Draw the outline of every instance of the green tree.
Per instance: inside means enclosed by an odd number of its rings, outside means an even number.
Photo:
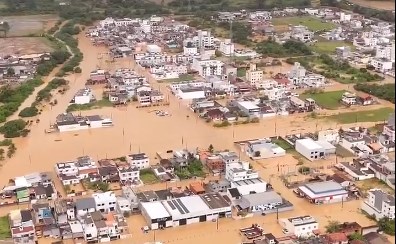
[[[15,71],[14,68],[10,67],[7,69],[7,74],[8,76],[12,76],[15,75]]]
[[[21,136],[21,132],[25,129],[26,125],[26,123],[25,121],[21,119],[16,119],[18,120],[12,120],[7,122],[1,127],[0,128],[0,133],[4,134],[4,137],[7,138],[12,138]]]
[[[378,221],[378,224],[379,230],[383,231],[386,234],[393,236],[395,235],[395,221],[394,219],[392,220],[386,217],[384,217]]]
[[[16,151],[16,147],[15,144],[12,143],[12,144],[8,146],[7,157],[10,158],[14,155]]]
[[[341,227],[340,229],[340,223],[337,221],[329,221],[328,225],[325,228],[327,233],[334,233],[340,231]]]
[[[364,241],[365,239],[362,234],[358,232],[355,232],[347,237],[351,240],[357,240]]]
[[[4,153],[5,155],[5,150],[2,148],[0,148],[0,161],[3,161],[5,158]]]
[[[20,111],[19,116],[22,117],[33,117],[37,115],[38,113],[38,109],[35,107],[28,107],[24,108],[24,109]]]

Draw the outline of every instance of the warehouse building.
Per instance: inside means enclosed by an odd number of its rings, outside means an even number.
[[[215,220],[225,217],[231,217],[231,206],[219,193],[212,193],[208,194],[186,196],[167,200],[151,202],[141,202],[141,208],[142,214],[145,218],[150,228],[153,229],[184,225]]]
[[[346,200],[348,196],[348,192],[342,187],[342,185],[334,181],[326,181],[320,182],[310,183],[299,187],[298,190],[299,194],[300,194],[306,198],[311,202],[317,204],[331,203],[340,202]]]
[[[231,208],[230,204],[225,201],[223,197],[219,194],[206,194],[201,196],[195,195],[183,197],[166,201],[163,201],[163,204],[172,217],[173,222],[173,226],[185,225],[190,224],[209,221],[215,220],[219,218],[231,216]]]
[[[325,157],[325,148],[324,148],[313,140],[314,139],[308,138],[304,138],[306,139],[300,139],[295,141],[295,147],[296,151],[311,161],[322,159]]]
[[[147,222],[149,227],[153,230],[155,230],[161,228],[172,227],[173,225],[172,218],[171,216],[162,203],[158,201],[153,201],[155,202],[141,202],[141,212]]]

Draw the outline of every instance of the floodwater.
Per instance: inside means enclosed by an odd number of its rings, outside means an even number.
[[[260,138],[276,135],[283,135],[287,133],[312,132],[318,129],[336,128],[337,124],[327,121],[304,120],[305,115],[296,115],[263,120],[258,124],[232,126],[227,128],[215,128],[211,125],[199,119],[187,108],[186,103],[169,95],[170,105],[154,109],[161,109],[169,112],[171,116],[159,117],[149,112],[155,108],[136,109],[134,104],[123,108],[107,108],[81,112],[83,114],[98,114],[111,117],[115,126],[111,128],[96,129],[66,133],[45,134],[44,130],[53,122],[58,114],[64,112],[73,96],[79,89],[83,88],[90,72],[100,66],[112,70],[123,67],[133,67],[133,61],[123,60],[111,64],[97,58],[108,51],[103,47],[95,47],[91,45],[89,40],[80,33],[79,40],[80,48],[84,54],[84,59],[81,65],[83,73],[69,76],[70,88],[64,95],[56,94],[54,98],[59,102],[53,107],[46,106],[40,117],[41,122],[32,126],[30,135],[26,138],[14,139],[17,146],[17,152],[14,157],[6,161],[0,170],[0,186],[4,185],[13,177],[36,171],[53,171],[53,164],[65,160],[71,160],[83,155],[90,155],[96,159],[116,157],[132,152],[145,152],[150,156],[152,165],[159,162],[155,158],[156,152],[163,152],[170,149],[193,148],[207,148],[211,143],[216,150],[226,149],[235,150],[233,141]],[[279,226],[276,221],[276,214],[268,216],[262,216],[241,220],[220,220],[218,231],[215,223],[203,223],[143,234],[140,229],[145,223],[141,216],[134,216],[128,219],[130,231],[133,235],[132,239],[115,241],[117,243],[134,243],[139,244],[156,239],[168,243],[182,244],[221,243],[239,243],[241,239],[237,229],[256,223],[260,224],[266,232],[272,232],[277,236],[281,235]],[[351,221],[358,221],[363,227],[372,223],[359,212],[360,201],[344,202],[343,207],[339,204],[316,206],[294,196],[291,190],[286,189],[278,177],[277,164],[288,165],[293,168],[297,162],[290,156],[275,159],[263,160],[252,162],[255,169],[259,171],[261,176],[272,184],[275,190],[295,205],[295,211],[278,214],[282,217],[312,214],[320,223],[322,230],[328,220]],[[157,84],[151,79],[154,88],[161,89],[165,94],[169,94],[165,84]],[[335,160],[331,159],[323,162],[309,163],[313,165],[321,164],[326,165],[333,164]],[[164,183],[151,186],[145,186],[146,189],[155,188],[165,188]],[[177,182],[173,186],[182,186],[189,182]],[[3,215],[10,210],[6,208],[0,210]],[[49,243],[49,240],[41,239],[39,243]],[[95,92],[100,93],[100,89]]]

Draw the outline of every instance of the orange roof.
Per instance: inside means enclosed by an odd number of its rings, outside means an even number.
[[[190,183],[190,189],[195,192],[205,192],[205,190],[200,182],[192,182],[194,183]]]
[[[373,149],[373,150],[378,151],[382,149],[382,146],[378,143],[372,143],[368,145]]]
[[[83,174],[96,173],[97,172],[97,168],[93,168],[89,169],[79,170],[79,174]]]
[[[106,220],[106,222],[105,220],[107,226],[113,225],[113,224],[115,221],[114,214],[110,212],[105,216]]]
[[[348,241],[348,238],[346,234],[344,233],[329,233],[331,234],[327,234],[328,239],[332,242],[341,242]]]

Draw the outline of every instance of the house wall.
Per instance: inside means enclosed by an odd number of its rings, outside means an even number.
[[[308,148],[297,140],[295,146],[296,151],[298,152],[306,158],[311,161],[319,160],[321,159],[320,154],[323,153],[323,157],[325,155],[325,151],[324,148],[312,149]],[[314,157],[316,156],[317,158]]]

